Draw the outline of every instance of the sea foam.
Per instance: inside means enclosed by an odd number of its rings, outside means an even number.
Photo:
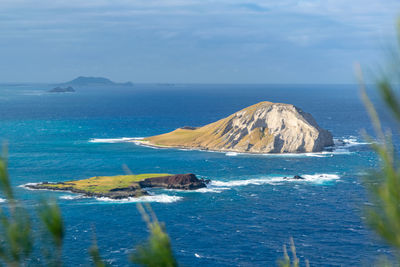
[[[182,199],[183,199],[183,197],[177,196],[173,196],[165,194],[158,194],[160,195],[155,195],[136,197],[131,197],[123,199],[114,199],[102,197],[96,198],[97,200],[101,201],[117,203],[127,203],[148,202],[169,203],[171,203],[176,202]]]
[[[240,186],[253,185],[271,184],[273,185],[285,183],[290,182],[302,183],[307,182],[312,183],[319,184],[340,179],[340,176],[336,174],[327,174],[321,173],[323,174],[309,174],[299,175],[305,179],[291,179],[289,175],[288,178],[283,177],[285,176],[273,177],[256,178],[250,179],[235,180],[227,181],[221,181],[215,180],[211,181],[210,186],[211,189],[215,187],[221,187],[228,188]]]
[[[142,137],[124,137],[120,138],[93,138],[88,141],[91,143],[118,143],[131,142],[143,139]]]
[[[77,195],[63,195],[58,198],[66,200],[72,200],[86,198],[90,198],[88,197],[83,195],[79,195],[79,194]]]

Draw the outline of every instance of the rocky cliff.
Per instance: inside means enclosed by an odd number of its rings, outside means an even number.
[[[313,152],[322,151],[324,147],[333,145],[332,135],[326,130],[320,128],[312,116],[291,104],[287,104],[267,102],[260,102],[260,103],[250,106],[216,122],[198,128],[190,127],[184,127],[168,133],[143,139],[143,143],[150,145],[164,147],[173,147],[222,151],[244,152],[253,153],[290,153]]]

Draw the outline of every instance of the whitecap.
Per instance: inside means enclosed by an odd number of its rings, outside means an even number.
[[[143,137],[124,137],[120,138],[93,138],[88,141],[91,143],[117,143],[132,142],[143,139]]]
[[[49,190],[47,189],[36,189],[28,187],[30,185],[37,185],[41,183],[27,183],[25,184],[20,185],[17,187],[23,188],[27,190],[35,191],[38,190]]]
[[[253,184],[254,185],[259,185],[269,183],[271,182],[273,178],[261,178],[257,179],[252,179],[240,180],[222,181],[214,180],[210,182],[211,186],[220,187],[229,187],[244,186]]]
[[[89,198],[83,195],[63,195],[58,198],[66,200],[72,200],[84,198]]]
[[[6,199],[2,198],[0,198],[0,203],[2,203],[6,202]]]
[[[181,193],[221,193],[222,191],[232,189],[228,187],[215,187],[211,185],[207,185],[207,187],[203,188],[201,188],[193,190],[172,189],[163,189],[169,191],[173,191]]]
[[[64,195],[59,197],[61,199],[70,200],[78,198],[76,197],[78,196],[68,195]]]
[[[301,183],[308,182],[317,184],[321,184],[325,182],[332,181],[340,179],[340,176],[336,174],[327,174],[321,173],[323,174],[316,174],[308,175],[310,174],[299,175],[304,179],[291,179],[289,175],[288,177],[282,176],[270,177],[258,178],[239,180],[223,181],[213,180],[210,184],[211,188],[216,187],[221,187],[228,188],[241,186],[254,185],[272,184],[273,185],[282,184],[288,182],[292,182]]]
[[[228,152],[224,155],[229,156],[236,156],[239,154],[236,152]]]
[[[346,148],[350,147],[366,145],[370,145],[372,143],[366,142],[361,142],[354,136],[350,136],[340,139],[334,139],[335,147],[341,148],[345,147]]]
[[[306,181],[320,184],[326,182],[330,181],[339,180],[341,177],[339,175],[335,174],[316,174],[310,175],[304,174],[306,175],[301,175],[305,180]]]
[[[222,191],[232,189],[228,187],[213,187],[209,186],[211,187],[202,188],[195,190],[194,191],[194,192],[207,193],[221,193]]]
[[[176,202],[182,199],[183,199],[183,197],[177,196],[172,196],[165,194],[160,194],[158,195],[153,195],[137,197],[131,197],[123,199],[114,199],[103,197],[96,198],[97,200],[102,201],[120,203],[127,203],[146,202],[150,202],[167,203],[171,203]]]

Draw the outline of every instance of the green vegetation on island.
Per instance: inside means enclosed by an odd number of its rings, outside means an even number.
[[[198,178],[193,174],[182,174],[174,175],[163,173],[152,173],[150,174],[129,175],[107,176],[98,176],[80,180],[74,180],[55,183],[45,182],[37,184],[27,184],[26,187],[32,189],[43,189],[61,191],[68,191],[95,197],[104,197],[118,199],[148,195],[148,192],[141,188],[156,187],[172,189],[178,189],[189,190],[201,188],[206,186],[207,181]]]

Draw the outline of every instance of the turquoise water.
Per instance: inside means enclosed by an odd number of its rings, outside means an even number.
[[[87,251],[95,231],[102,255],[115,265],[125,265],[134,245],[148,236],[146,227],[137,210],[134,199],[119,202],[79,197],[69,193],[27,190],[19,186],[28,183],[88,178],[93,176],[124,174],[124,164],[134,173],[156,172],[171,173],[193,173],[213,181],[208,188],[193,192],[154,190],[152,197],[139,201],[149,201],[160,220],[165,222],[178,260],[186,266],[272,266],[282,255],[282,245],[287,244],[290,237],[294,238],[300,258],[307,258],[313,265],[340,266],[352,266],[370,262],[389,251],[365,226],[361,218],[362,205],[366,202],[365,193],[359,179],[367,169],[378,165],[376,157],[364,143],[359,130],[371,131],[369,120],[359,99],[357,86],[351,85],[136,85],[130,88],[119,87],[77,88],[77,93],[51,94],[45,92],[51,85],[0,85],[0,140],[8,140],[10,171],[13,186],[28,207],[34,209],[36,200],[44,196],[56,198],[62,209],[67,229],[64,258],[68,265],[84,265],[88,263]],[[136,145],[123,138],[137,138],[166,132],[185,125],[198,126],[217,120],[249,105],[265,100],[294,104],[313,115],[320,125],[333,133],[335,139],[347,139],[348,144],[325,152],[300,155],[250,155],[150,148]],[[298,174],[306,177],[306,181],[286,181],[281,178]]]

